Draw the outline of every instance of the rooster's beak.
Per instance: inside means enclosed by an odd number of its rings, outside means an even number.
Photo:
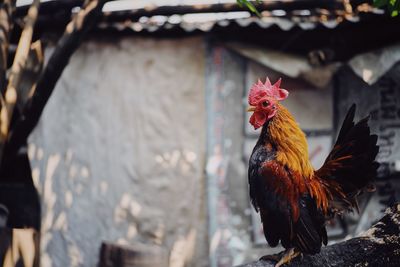
[[[247,110],[247,112],[254,112],[256,109],[256,107],[254,106],[249,106]]]

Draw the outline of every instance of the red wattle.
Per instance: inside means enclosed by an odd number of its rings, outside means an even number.
[[[254,112],[250,118],[249,122],[253,125],[254,128],[257,129],[264,125],[267,119],[266,114],[263,112],[256,112],[258,111]]]

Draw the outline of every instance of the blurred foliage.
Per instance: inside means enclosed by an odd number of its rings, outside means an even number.
[[[373,0],[374,6],[375,6],[379,8],[386,7],[393,18],[394,17],[398,15],[399,15],[400,9],[400,0]]]
[[[400,0],[373,0],[373,2],[374,6],[379,8],[386,7],[388,10],[392,17],[399,15],[400,9]],[[238,5],[242,7],[245,6],[252,12],[259,16],[261,16],[261,15],[254,4],[254,2],[257,4],[262,2],[262,0],[251,1],[247,0],[236,0]]]

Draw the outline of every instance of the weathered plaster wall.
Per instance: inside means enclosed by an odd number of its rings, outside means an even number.
[[[378,143],[381,147],[377,158],[381,165],[379,172],[379,176],[388,176],[400,171],[400,75],[400,62],[397,62],[388,72],[381,76],[376,82],[371,85],[366,83],[352,71],[349,67],[345,66],[340,69],[337,75],[337,94],[338,102],[336,108],[338,112],[337,121],[338,125],[340,125],[348,109],[353,103],[357,104],[357,110],[356,114],[358,118],[364,117],[370,114],[372,119],[370,123],[372,132],[379,136]],[[369,57],[363,58],[359,58],[360,62],[364,61],[368,61]]]
[[[124,243],[140,242],[164,246],[170,253],[170,266],[178,267],[189,261],[188,266],[206,266],[208,261],[207,233],[204,179],[206,121],[205,116],[204,45],[201,38],[162,40],[138,38],[125,38],[120,40],[104,41],[88,41],[76,52],[57,85],[38,126],[29,139],[29,154],[33,170],[33,175],[43,203],[42,228],[42,266],[93,266],[97,264],[100,245],[103,240]]]
[[[251,245],[248,233],[249,217],[246,213],[248,209],[248,198],[247,171],[245,161],[243,161],[243,149],[244,133],[243,129],[244,117],[244,108],[243,103],[245,79],[245,60],[238,55],[234,54],[221,45],[215,44],[209,46],[207,57],[207,95],[209,131],[208,140],[208,157],[207,171],[208,179],[209,211],[210,267],[223,267],[234,266],[243,263],[246,251]]]

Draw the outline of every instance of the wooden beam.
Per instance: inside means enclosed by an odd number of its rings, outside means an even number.
[[[39,14],[40,16],[44,14],[51,14],[56,12],[60,10],[66,10],[69,14],[71,10],[71,9],[75,7],[80,7],[84,4],[84,0],[52,0],[54,1],[49,1],[41,3],[40,13]],[[20,6],[16,8],[15,15],[17,17],[22,17],[26,16],[27,13],[29,8],[29,5],[23,5],[25,6]]]
[[[236,3],[210,4],[181,5],[165,6],[153,6],[149,5],[139,9],[122,11],[117,11],[106,13],[110,20],[116,19],[118,21],[128,19],[130,18],[135,20],[143,16],[147,16],[148,17],[158,15],[170,16],[176,14],[180,15],[192,13],[205,13],[224,12],[247,11],[249,10],[245,6],[241,7]],[[332,10],[335,9],[344,9],[343,0],[322,1],[318,0],[298,0],[294,1],[276,0],[271,1],[265,1],[261,3],[252,2],[259,11],[270,10],[281,10],[288,11],[314,9],[319,8]],[[73,7],[82,6],[83,0],[55,0],[41,3],[41,8],[40,15],[47,15],[52,14],[61,10],[65,10],[70,11]],[[22,6],[17,8],[16,15],[18,17],[24,16],[27,11],[27,6]],[[361,3],[368,3],[368,0],[355,0],[351,1],[351,5],[357,5]]]
[[[135,21],[142,17],[150,17],[158,15],[166,16],[202,13],[213,13],[230,12],[249,11],[247,7],[243,6],[242,7],[235,3],[226,3],[224,4],[209,4],[187,5],[167,6],[147,7],[134,10],[122,11],[116,11],[108,13],[105,13],[104,20],[106,22],[119,22],[127,20]],[[302,10],[317,9],[317,8],[333,10],[339,9],[343,9],[343,2],[338,0],[330,1],[299,0],[297,1],[271,1],[263,2],[259,4],[255,3],[254,4],[258,11],[262,12],[263,11],[282,10],[288,12],[296,10]]]
[[[112,267],[116,266],[121,267],[128,267],[132,266],[141,267],[165,267],[169,266],[169,262],[168,251],[163,247],[155,245],[151,245],[138,243],[127,245],[121,245],[104,242],[101,246],[100,252],[99,267]]]

